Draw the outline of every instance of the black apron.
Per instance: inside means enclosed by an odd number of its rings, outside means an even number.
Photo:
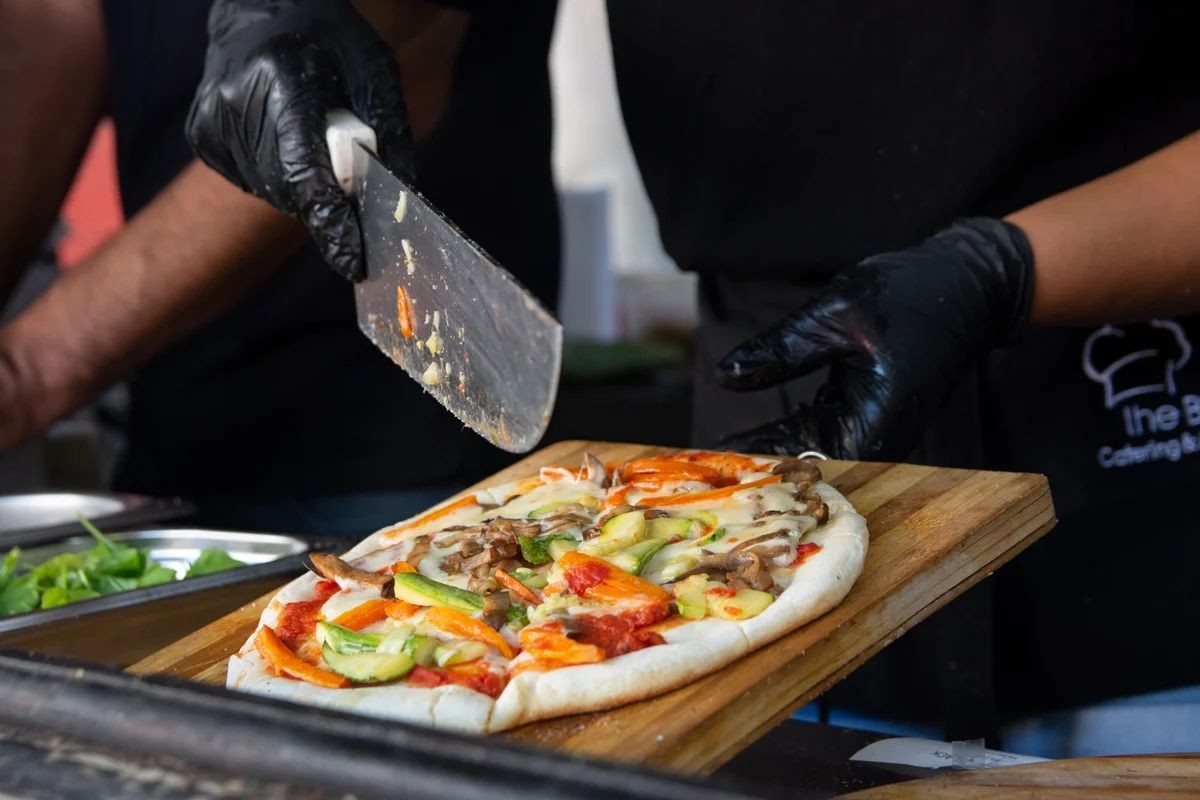
[[[132,382],[128,448],[115,485],[147,493],[262,498],[276,495],[305,496],[404,488],[473,480],[504,464],[507,458],[466,429],[378,351],[356,329],[352,288],[326,267],[313,247],[307,246],[291,265],[239,306],[173,346],[140,369]],[[550,306],[557,300],[559,250],[556,201],[549,165],[551,122],[547,54],[555,7],[553,0],[537,0],[513,8],[476,10],[456,64],[452,97],[439,127],[417,150],[421,190]],[[121,193],[127,215],[146,205],[193,157],[183,134],[185,116],[202,70],[208,0],[106,0],[105,7],[111,69],[111,110],[116,124]]]
[[[619,93],[628,133],[668,251],[683,268],[701,273],[701,326],[697,336],[695,432],[698,445],[780,416],[819,385],[819,377],[753,395],[725,394],[712,380],[712,366],[730,347],[799,305],[832,273],[869,255],[917,243],[961,215],[999,216],[1114,170],[1200,128],[1200,88],[1194,56],[1200,4],[1151,0],[939,0],[930,3],[793,0],[753,3],[608,0]],[[1023,345],[995,353],[968,376],[913,458],[926,463],[1038,471],[1049,475],[1061,524],[1043,543],[998,572],[995,650],[1000,701],[1004,710],[1075,704],[1106,696],[1200,681],[1200,645],[1180,634],[1200,624],[1200,607],[1187,584],[1193,540],[1186,489],[1200,478],[1200,365],[1185,356],[1199,324],[1194,318],[1108,330],[1054,330],[1035,333]],[[953,679],[927,648],[917,659],[867,674],[847,696],[870,696],[914,714],[928,707],[914,687]]]

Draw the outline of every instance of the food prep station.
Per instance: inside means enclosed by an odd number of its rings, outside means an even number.
[[[981,786],[1021,788],[1057,785],[1079,773],[1098,787],[1133,770],[1167,790],[1200,778],[1196,759],[1105,759],[1016,765],[982,771],[973,767],[1008,763],[1010,758],[969,742],[945,743],[944,752],[879,734],[788,719],[880,649],[1008,560],[1055,524],[1046,481],[1039,476],[891,464],[824,462],[826,476],[867,518],[872,540],[865,572],[844,602],[831,612],[718,672],[664,695],[606,711],[532,723],[503,735],[482,738],[369,719],[226,691],[223,687],[227,657],[244,642],[272,591],[302,570],[304,553],[337,545],[283,535],[188,528],[186,503],[96,494],[0,497],[1,545],[18,545],[31,564],[95,545],[73,518],[83,513],[119,544],[137,547],[181,577],[204,548],[218,547],[245,566],[0,618],[0,763],[22,764],[0,787],[13,793],[47,791],[56,796],[263,797],[407,796],[412,797],[827,797],[857,792],[863,797],[967,796]],[[653,454],[655,447],[569,441],[550,446],[480,484],[523,478],[543,465],[573,463],[586,451],[611,461]]]

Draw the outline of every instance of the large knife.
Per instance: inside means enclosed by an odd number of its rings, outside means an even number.
[[[498,447],[511,452],[527,452],[537,444],[546,430],[556,397],[562,351],[562,327],[527,290],[403,180],[391,173],[375,155],[376,141],[373,131],[349,112],[335,111],[328,116],[327,141],[335,174],[344,190],[356,198],[365,254],[366,279],[355,286],[358,325],[364,334],[457,418]]]

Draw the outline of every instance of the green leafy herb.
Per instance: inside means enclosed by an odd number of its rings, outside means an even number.
[[[169,583],[179,578],[176,571],[151,559],[147,550],[113,541],[82,515],[77,519],[97,544],[82,552],[63,553],[36,565],[23,564],[20,548],[13,547],[0,562],[0,617],[36,610],[53,608],[79,601],[143,587]],[[205,548],[188,570],[187,577],[208,574],[244,565],[219,548]]]
[[[218,548],[209,547],[202,550],[197,558],[191,565],[185,577],[191,578],[223,571],[245,565],[245,563],[234,558],[225,551]]]

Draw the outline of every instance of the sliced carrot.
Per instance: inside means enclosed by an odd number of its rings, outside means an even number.
[[[411,299],[405,287],[401,286],[397,286],[397,320],[400,332],[405,338],[411,338],[414,334],[414,327],[413,320],[415,316]]]
[[[674,480],[694,480],[720,486],[728,479],[715,469],[702,464],[685,462],[669,458],[656,457],[636,459],[627,462],[621,469],[622,480],[632,482],[636,476],[655,475],[667,475],[676,476]]]
[[[417,572],[416,568],[408,562],[404,560],[400,560],[391,565],[389,569],[391,574],[408,573],[413,573]]]
[[[422,609],[422,607],[402,600],[394,600],[389,602],[385,612],[388,618],[395,620],[404,620],[409,618]]]
[[[675,453],[669,457],[674,460],[703,465],[713,469],[725,477],[737,481],[743,473],[764,471],[764,467],[760,465],[751,457],[729,452],[696,451],[690,452]]]
[[[606,511],[610,509],[625,504],[629,490],[634,487],[627,485],[611,488],[602,506],[602,510]]]
[[[564,664],[596,663],[605,659],[604,650],[596,645],[580,643],[564,635],[557,624],[542,626],[526,626],[519,635],[523,648],[537,659],[553,660]]]
[[[604,577],[598,582],[583,590],[583,596],[600,602],[609,603],[632,598],[643,598],[658,602],[668,602],[672,596],[656,584],[622,570],[606,560],[575,551],[571,551],[563,555],[559,562],[565,572],[574,569],[588,569],[603,570]]]
[[[346,611],[331,621],[337,625],[356,631],[387,618],[387,607],[392,601],[382,598],[374,598]]]
[[[277,674],[285,675],[327,688],[345,688],[349,683],[346,679],[334,673],[307,663],[286,647],[270,627],[262,626],[255,637],[255,647],[260,654],[271,666]]]
[[[740,491],[778,483],[783,479],[781,475],[773,475],[762,479],[696,493],[680,494],[643,498],[638,501],[638,505],[651,507],[698,504],[727,498]]]
[[[538,605],[541,601],[539,597],[528,587],[523,584],[514,576],[502,569],[496,568],[493,573],[496,580],[514,595],[533,605]]]
[[[478,505],[478,500],[474,494],[469,494],[438,507],[411,521],[390,530],[388,534],[395,534],[403,531],[421,527],[464,509]]]
[[[644,491],[659,491],[669,484],[699,479],[692,478],[682,473],[643,473],[629,476],[626,485],[630,488]],[[718,476],[717,480],[721,480]]]
[[[501,635],[485,623],[454,609],[446,607],[432,607],[427,610],[424,621],[431,625],[461,638],[475,640],[491,646],[506,658],[513,658],[515,653],[511,646]]]

